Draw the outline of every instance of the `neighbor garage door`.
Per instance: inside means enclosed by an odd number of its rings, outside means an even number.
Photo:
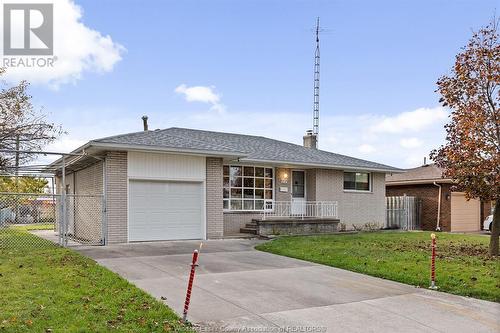
[[[464,193],[452,192],[451,197],[451,231],[480,231],[480,201],[476,199],[466,200]]]
[[[130,180],[129,189],[129,241],[169,240],[184,239],[203,239],[203,224],[204,220],[203,207],[203,188],[201,182],[148,181]]]

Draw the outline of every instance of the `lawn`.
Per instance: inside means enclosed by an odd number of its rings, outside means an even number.
[[[54,223],[38,223],[34,224],[18,225],[11,226],[11,228],[28,231],[33,230],[54,230]]]
[[[430,265],[430,232],[367,232],[366,233],[313,236],[299,236],[281,237],[272,241],[258,245],[256,249],[260,250],[349,270],[425,288],[429,287]],[[489,236],[437,233],[436,283],[441,291],[493,301],[500,302],[500,259],[488,257]]]
[[[187,332],[192,331],[180,324],[179,319],[168,307],[126,281],[114,273],[100,266],[92,260],[82,256],[71,250],[58,247],[23,230],[0,230],[0,332],[157,332]]]

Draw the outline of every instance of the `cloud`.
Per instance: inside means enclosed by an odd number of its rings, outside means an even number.
[[[433,108],[420,108],[413,111],[404,112],[392,117],[385,117],[371,126],[371,131],[379,133],[401,133],[409,131],[415,132],[426,128],[436,123],[442,123],[446,120],[448,113],[443,107],[437,107]]]
[[[363,144],[358,147],[358,151],[364,154],[367,154],[372,153],[376,151],[376,148],[373,146],[369,144]]]
[[[224,113],[226,109],[225,105],[220,103],[221,95],[215,92],[215,86],[193,86],[189,87],[185,84],[181,84],[173,90],[175,93],[183,95],[186,101],[191,102],[199,102],[211,104],[210,110],[220,114],[220,113]]]
[[[417,138],[413,137],[411,138],[402,138],[400,141],[400,145],[404,148],[413,148],[420,147],[423,143],[423,141]]]
[[[54,13],[54,54],[56,58],[53,67],[9,67],[5,77],[8,81],[15,82],[25,79],[34,84],[47,85],[56,89],[62,84],[75,83],[82,78],[85,72],[92,72],[103,73],[112,71],[114,67],[122,58],[125,48],[112,40],[111,36],[102,34],[98,31],[87,26],[82,22],[83,10],[71,0],[31,0],[27,3],[41,2],[46,3],[53,3]]]
[[[199,86],[195,86],[189,87],[185,84],[182,84],[176,87],[174,91],[179,94],[184,94],[186,101],[191,102],[199,102],[215,104],[219,103],[220,99],[220,96],[212,90],[216,87]]]

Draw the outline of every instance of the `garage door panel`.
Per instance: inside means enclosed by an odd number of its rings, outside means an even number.
[[[169,182],[141,181],[131,180],[129,190],[129,205],[130,209],[129,216],[129,240],[134,241],[159,240],[188,239],[198,239],[203,238],[203,195],[201,183],[187,182]]]
[[[478,231],[480,228],[480,201],[476,199],[466,200],[464,193],[456,192],[452,192],[451,199],[451,231]]]

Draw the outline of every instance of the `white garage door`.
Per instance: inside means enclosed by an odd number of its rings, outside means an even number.
[[[451,231],[480,231],[480,201],[476,199],[466,200],[464,193],[456,192],[452,192],[451,197]]]
[[[169,240],[184,239],[203,239],[203,225],[204,221],[203,206],[203,190],[202,183],[194,182],[152,181],[146,181],[130,180],[129,189],[129,241]]]

